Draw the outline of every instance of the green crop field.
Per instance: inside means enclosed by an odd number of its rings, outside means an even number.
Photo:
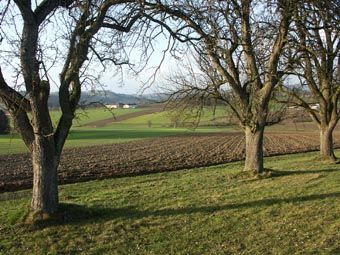
[[[60,199],[61,205],[59,218],[43,225],[28,226],[22,222],[29,207],[31,191],[24,191],[0,194],[0,254],[195,254],[340,254],[340,185],[340,165],[315,161],[316,152],[267,158],[265,166],[273,171],[271,177],[261,179],[242,173],[243,161],[224,165],[173,172],[89,182],[60,186]]]
[[[83,126],[89,123],[111,118],[114,116],[123,116],[127,114],[144,110],[146,108],[126,109],[114,109],[112,112],[104,108],[98,108],[96,109],[89,109],[85,111],[77,111],[77,117],[71,130],[65,145],[66,148],[73,147],[87,146],[114,143],[127,142],[127,141],[173,135],[186,134],[194,132],[200,133],[224,131],[229,129],[227,128],[201,127],[194,130],[191,126],[187,127],[172,128],[167,112],[162,112],[151,114],[146,114],[122,121],[114,122],[103,127]],[[0,135],[0,154],[19,153],[28,151],[18,134]],[[60,111],[51,111],[52,118],[55,124],[60,116]],[[209,119],[212,115],[212,110],[207,110],[204,118]],[[223,110],[219,108],[216,112],[221,115]],[[151,119],[151,126],[147,123]]]
[[[91,122],[94,122],[100,120],[111,118],[115,116],[121,116],[128,113],[137,112],[142,110],[141,108],[129,109],[114,109],[110,110],[106,108],[102,107],[98,108],[91,108],[83,110],[77,110],[75,119],[73,122],[74,127],[77,127],[85,125]],[[58,121],[61,115],[61,112],[55,110],[50,112],[53,123],[57,124]]]
[[[130,127],[138,126],[151,127],[161,128],[166,127],[173,127],[174,118],[174,114],[170,111],[159,112],[150,114],[146,114],[117,123],[112,123],[106,127],[115,127],[119,126],[123,124],[126,125],[130,125]],[[212,126],[216,124],[216,120],[220,119],[226,116],[227,112],[224,107],[217,107],[214,115],[212,107],[206,107],[202,112],[202,117],[201,115],[199,126]],[[190,113],[185,120],[180,119],[185,123],[187,127],[192,127],[195,121],[195,113]],[[178,124],[181,126],[181,123]]]
[[[143,127],[131,128],[131,126],[123,124],[125,125],[120,125],[116,128],[106,129],[107,128],[89,129],[72,129],[65,144],[65,148],[98,145],[102,144],[119,143],[148,138],[152,138],[164,136],[188,134],[195,132],[197,133],[218,132],[223,130],[221,129],[205,128],[201,128],[194,130],[183,128],[151,128]],[[13,134],[11,135],[0,135],[0,154],[20,153],[28,151],[22,140],[18,134]]]

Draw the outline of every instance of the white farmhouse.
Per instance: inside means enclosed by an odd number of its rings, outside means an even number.
[[[117,109],[118,107],[118,105],[114,104],[110,105],[106,105],[107,108],[110,109]]]

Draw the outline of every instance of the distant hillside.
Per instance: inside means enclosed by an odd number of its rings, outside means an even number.
[[[116,104],[120,103],[127,104],[142,104],[157,103],[163,101],[167,98],[164,94],[147,94],[143,95],[123,94],[117,93],[110,91],[97,91],[95,92],[85,91],[81,93],[80,105],[89,105],[94,103],[107,104]],[[59,99],[58,92],[52,92],[50,96],[48,101],[49,107],[54,108],[59,107]],[[0,109],[6,109],[6,108],[0,101]],[[26,95],[26,91],[20,91],[21,95]]]
[[[123,94],[115,93],[111,91],[100,91],[92,92],[86,91],[81,94],[80,104],[84,105],[96,103],[107,104],[116,104],[120,103],[127,104],[142,104],[161,101],[163,100],[162,96],[156,95],[157,94],[137,95]],[[59,107],[59,100],[57,92],[52,92],[49,99],[49,107]]]

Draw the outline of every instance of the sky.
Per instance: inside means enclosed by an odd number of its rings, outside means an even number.
[[[178,67],[178,63],[171,55],[167,53],[164,61],[160,64],[163,57],[163,55],[161,51],[164,47],[162,45],[158,45],[158,49],[154,52],[152,57],[143,71],[137,75],[133,74],[133,72],[126,66],[124,67],[122,72],[119,72],[114,75],[113,76],[114,72],[106,72],[103,76],[102,80],[109,90],[113,91],[117,93],[131,94],[152,93],[157,93],[160,86],[163,86],[166,82],[166,78],[170,75],[172,71]],[[150,80],[154,79],[154,81],[149,84],[145,84]],[[155,69],[160,65],[159,70]],[[160,44],[166,43],[165,41]],[[152,76],[156,73],[155,77]]]
[[[159,49],[154,52],[152,57],[146,67],[137,76],[130,70],[128,66],[123,66],[119,71],[115,67],[107,69],[105,72],[101,73],[100,85],[94,87],[97,90],[103,90],[103,89],[112,91],[116,93],[129,94],[136,94],[157,93],[159,89],[164,83],[165,78],[168,76],[170,71],[176,68],[176,61],[168,54],[157,72],[155,68],[160,65],[162,57],[161,49],[164,48],[160,46]],[[7,62],[1,61],[1,66],[6,82],[11,85],[15,84],[17,78],[13,69]],[[50,78],[52,82],[51,91],[55,92],[58,91],[58,79],[62,66],[63,65],[58,64],[49,70]],[[144,85],[148,80],[152,79],[155,72],[156,72],[155,80],[152,84]],[[98,74],[103,71],[101,67],[94,68],[93,72]],[[92,89],[87,86],[83,90],[88,90]],[[19,79],[19,83],[22,83],[22,79]]]
[[[163,53],[161,52],[166,48],[167,42],[165,36],[160,36],[155,40],[154,47],[154,51],[146,66],[137,76],[126,66],[122,66],[122,71],[118,71],[111,67],[101,74],[103,67],[98,63],[91,67],[91,74],[97,75],[101,73],[100,85],[96,86],[88,86],[82,90],[89,90],[93,87],[97,90],[110,90],[117,93],[132,94],[150,93],[159,92],[159,86],[163,86],[165,77],[171,74],[172,70],[177,68],[178,64],[173,57],[168,54],[157,72],[153,83],[146,86],[145,83],[152,78],[155,72],[155,68],[160,65]],[[23,79],[17,77],[15,69],[20,69],[19,56],[14,54],[18,52],[14,42],[19,42],[22,28],[22,20],[16,9],[12,6],[12,12],[7,17],[13,17],[2,22],[0,29],[0,35],[5,38],[0,44],[0,65],[6,81],[10,86],[23,83]],[[42,44],[51,47],[50,41],[59,33],[63,33],[63,28],[51,24],[49,28],[44,30],[41,37]],[[58,91],[58,86],[59,74],[62,68],[62,62],[53,65],[48,71],[51,82],[51,91]],[[138,61],[139,55],[139,51],[131,52],[131,61],[134,62]],[[4,1],[0,1],[0,19],[4,5]],[[13,41],[10,44],[6,39]]]

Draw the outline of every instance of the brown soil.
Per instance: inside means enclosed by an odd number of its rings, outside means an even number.
[[[219,164],[244,159],[244,137],[242,133],[219,133],[217,134],[199,134],[188,136],[167,137],[137,141],[127,143],[67,149],[64,152],[59,170],[59,183],[71,183],[90,180],[133,175],[174,170]],[[0,156],[0,192],[12,191],[32,187],[32,175],[30,158],[28,154],[16,154],[14,155],[4,155]],[[265,156],[317,150],[319,141],[317,135],[312,133],[296,134],[290,134],[268,133],[265,137]],[[340,149],[340,135],[338,132],[333,139],[336,141],[336,147]]]

